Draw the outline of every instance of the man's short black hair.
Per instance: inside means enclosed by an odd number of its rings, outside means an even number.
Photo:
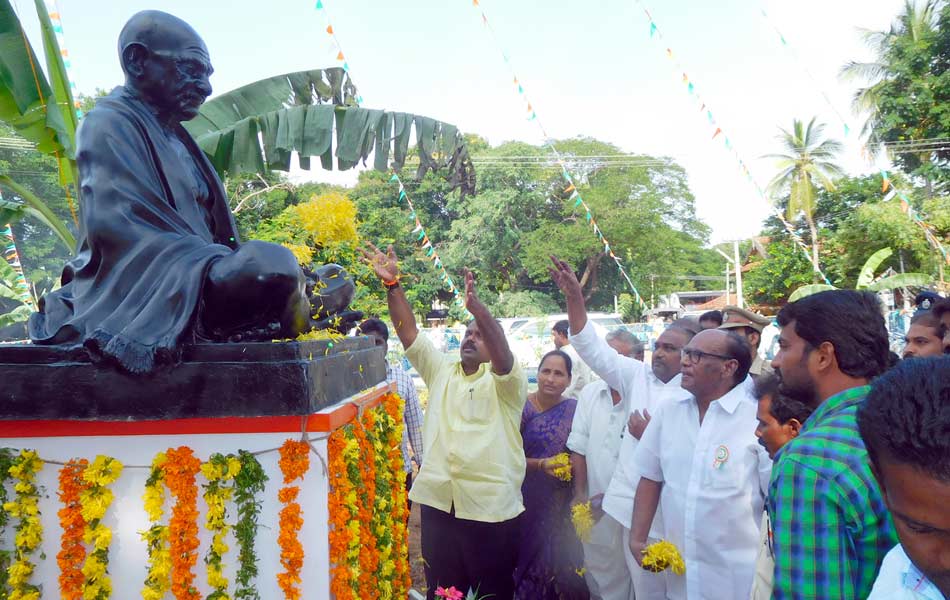
[[[723,316],[721,311],[717,310],[711,310],[702,314],[699,318],[699,322],[708,321],[712,321],[716,323],[716,327],[722,326],[723,320]]]
[[[942,318],[945,314],[950,314],[950,298],[943,298],[935,303],[932,308],[931,312],[938,320]]]
[[[387,325],[382,320],[375,318],[371,318],[364,321],[358,326],[357,331],[362,335],[379,334],[383,340],[388,342],[389,336],[389,331]]]
[[[735,332],[730,330],[722,330],[726,335],[726,355],[734,359],[738,362],[738,366],[734,376],[734,382],[737,384],[741,383],[747,376],[752,363],[751,352],[748,342],[741,336]]]
[[[687,341],[689,341],[698,333],[702,330],[702,329],[697,320],[687,317],[683,317],[675,320],[668,326],[668,329],[676,329],[685,333],[687,337]]]
[[[942,324],[939,316],[935,314],[933,310],[919,311],[913,316],[910,322],[911,325],[918,325],[936,330],[936,331],[939,336]]]
[[[943,482],[950,482],[950,357],[930,357],[904,361],[874,382],[865,402],[858,410],[857,417],[859,429],[871,460],[880,473],[879,461],[883,456],[892,461],[911,466]]]
[[[781,393],[780,388],[780,379],[772,374],[764,374],[755,379],[753,394],[758,401],[767,396],[771,399],[770,408],[770,413],[779,424],[783,425],[795,418],[799,423],[804,423],[813,411],[812,407],[800,401],[791,398]]]
[[[785,306],[776,317],[781,328],[795,322],[794,332],[806,342],[809,351],[828,341],[833,345],[838,366],[841,372],[851,377],[874,378],[888,369],[889,340],[878,297],[871,292],[848,290],[829,290],[808,296]]]
[[[566,320],[560,320],[555,323],[552,328],[554,331],[568,338],[569,332],[569,321],[565,319]]]
[[[545,360],[552,356],[560,356],[564,360],[568,376],[572,376],[572,359],[568,354],[561,350],[553,350],[546,353],[541,359],[539,363],[539,371]]]

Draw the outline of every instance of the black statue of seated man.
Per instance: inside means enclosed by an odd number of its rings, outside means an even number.
[[[81,190],[81,233],[78,254],[63,269],[62,288],[45,296],[29,323],[30,338],[37,344],[84,345],[95,359],[111,360],[130,373],[148,373],[160,364],[177,362],[182,344],[197,341],[246,341],[294,337],[315,325],[327,326],[361,317],[346,309],[353,296],[353,283],[338,266],[328,265],[314,275],[328,278],[321,286],[305,276],[291,252],[282,246],[259,241],[241,242],[221,182],[210,163],[180,123],[194,118],[212,90],[209,80],[212,70],[208,50],[199,35],[184,21],[160,11],[143,11],[131,17],[119,36],[119,54],[126,80],[86,115],[77,133],[77,158]]]

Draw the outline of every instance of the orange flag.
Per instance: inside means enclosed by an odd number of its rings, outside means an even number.
[[[342,52],[343,51],[340,51],[337,56],[337,60],[344,60],[344,56]]]
[[[334,33],[333,30],[332,25],[328,25],[328,26],[326,29],[327,33],[332,35]]]

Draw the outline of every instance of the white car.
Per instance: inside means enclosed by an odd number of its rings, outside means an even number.
[[[542,356],[548,352],[555,349],[551,332],[554,324],[561,320],[567,319],[567,314],[556,314],[543,317],[536,317],[528,319],[522,324],[511,329],[507,336],[510,349],[527,375],[530,383],[535,381],[538,364]],[[621,317],[616,314],[593,312],[588,314],[588,318],[599,336],[605,337],[608,332],[624,326]]]

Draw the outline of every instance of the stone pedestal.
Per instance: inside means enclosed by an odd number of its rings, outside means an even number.
[[[263,343],[195,346],[187,349],[182,365],[146,378],[136,377],[91,364],[82,352],[32,346],[0,348],[0,447],[35,449],[47,463],[37,478],[46,493],[40,504],[44,532],[33,582],[43,586],[43,599],[59,598],[57,557],[62,533],[57,516],[60,504],[56,494],[59,464],[73,458],[93,459],[100,454],[117,458],[127,466],[112,488],[116,497],[103,522],[113,530],[109,569],[117,598],[139,598],[146,571],[146,548],[138,533],[149,527],[142,500],[149,465],[154,455],[170,447],[189,446],[203,462],[213,453],[260,452],[258,458],[270,480],[260,498],[262,507],[257,544],[260,567],[258,582],[261,598],[282,598],[275,576],[281,571],[277,541],[279,504],[276,493],[283,484],[276,449],[288,438],[310,437],[318,457],[311,454],[311,466],[299,487],[304,524],[299,536],[305,551],[302,598],[329,598],[327,503],[326,434],[357,416],[356,404],[366,404],[386,391],[384,353],[366,338],[350,338],[339,342]],[[209,594],[203,560],[211,539],[203,526],[206,510],[199,486],[199,558],[194,571],[202,598]],[[226,556],[224,574],[233,583],[238,546],[229,535],[230,552]],[[4,547],[11,547],[13,522],[3,534]],[[236,522],[233,504],[229,508],[228,523]],[[199,474],[197,486],[205,482]]]

